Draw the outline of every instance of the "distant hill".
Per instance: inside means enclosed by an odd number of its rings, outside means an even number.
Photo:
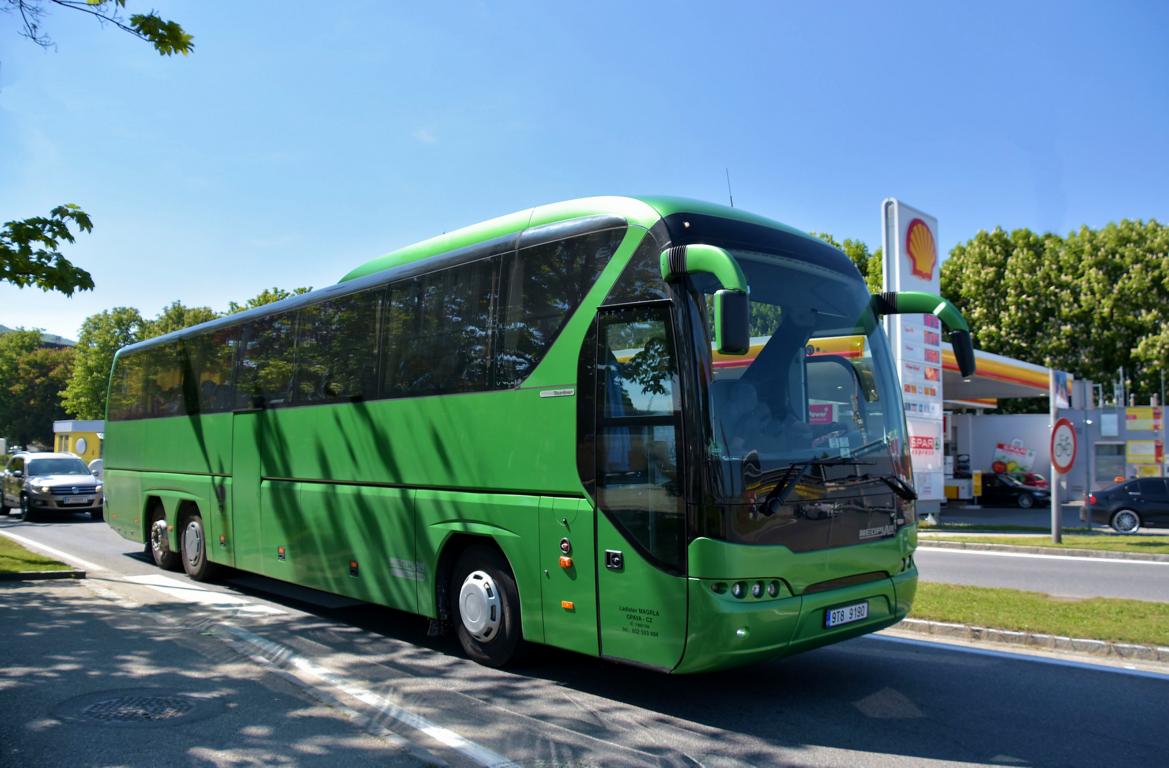
[[[57,335],[42,332],[41,337],[43,347],[53,348],[74,347],[77,342]],[[13,332],[15,329],[0,325],[0,335],[7,333]]]

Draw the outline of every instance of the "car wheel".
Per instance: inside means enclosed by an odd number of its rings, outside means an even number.
[[[183,570],[195,581],[207,581],[214,577],[218,569],[215,564],[208,561],[206,553],[206,538],[201,516],[196,513],[186,518],[181,534],[180,544]]]
[[[168,539],[165,512],[160,508],[156,507],[151,514],[151,520],[146,548],[156,565],[165,570],[178,570],[179,564],[179,555],[171,550]]]
[[[34,522],[37,518],[37,513],[32,507],[27,494],[22,494],[20,498],[20,508],[22,520],[26,522]]]
[[[98,508],[91,509],[89,513],[92,520],[98,521],[102,521],[104,518],[104,507],[96,507]]]
[[[510,567],[499,551],[489,546],[474,545],[461,554],[453,571],[450,586],[451,614],[455,621],[456,634],[465,653],[473,660],[490,667],[502,667],[515,659],[521,648],[521,635],[518,593]]]
[[[1017,499],[1018,506],[1023,509],[1029,509],[1033,507],[1035,502],[1033,495],[1027,492],[1022,492]]]
[[[0,516],[6,516],[10,513],[11,509],[7,503],[6,504],[5,498],[2,492],[0,492]]]
[[[1121,509],[1112,517],[1111,524],[1114,530],[1119,533],[1128,534],[1134,533],[1140,528],[1141,522],[1139,515],[1135,511],[1127,509]]]

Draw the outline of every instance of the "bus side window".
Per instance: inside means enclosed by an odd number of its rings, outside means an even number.
[[[119,355],[111,384],[108,406],[108,416],[111,421],[136,419],[144,417],[144,395],[143,391],[144,357],[142,352]]]
[[[283,404],[290,401],[293,369],[293,354],[295,315],[290,311],[281,314],[258,319],[245,327],[236,372],[236,408],[243,409]]]
[[[377,321],[382,292],[375,289],[306,307],[301,310],[297,325],[295,403],[331,402],[341,399],[376,396]]]
[[[499,256],[422,275],[390,286],[383,350],[383,396],[404,397],[482,391],[488,389],[489,342],[492,331],[491,311],[497,290]]]
[[[592,287],[624,237],[625,228],[600,231],[525,248],[507,256],[504,262],[504,297],[499,319],[500,326],[495,355],[495,388],[517,387],[532,373],[572,314]]]
[[[680,417],[680,402],[673,342],[663,308],[640,308],[617,311],[602,318],[597,361],[597,504],[635,544],[659,564],[678,572],[684,571],[684,508],[678,464]]]

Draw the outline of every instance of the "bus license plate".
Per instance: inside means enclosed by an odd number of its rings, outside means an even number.
[[[93,500],[93,497],[79,496],[69,496],[64,499],[66,504],[74,504],[76,505],[91,504]]]
[[[859,603],[838,608],[827,609],[825,619],[825,627],[830,628],[862,620],[868,617],[868,601]]]

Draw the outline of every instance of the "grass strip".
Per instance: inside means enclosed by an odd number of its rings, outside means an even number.
[[[8,538],[0,536],[0,573],[13,573],[22,572],[71,570],[71,567],[45,556],[37,554],[27,549]]]
[[[1116,642],[1169,646],[1169,604],[1124,599],[1102,598],[1078,599],[1058,598],[1041,593],[1009,589],[966,586],[919,582],[910,618]]]
[[[964,535],[960,537],[949,537],[933,535],[919,540],[925,544],[935,541],[974,543],[1050,548],[1055,550],[1066,549],[1079,549],[1146,554],[1169,554],[1169,536],[1145,536],[1100,534],[1098,535],[1063,535],[1061,544],[1056,544],[1051,541],[1050,536],[982,536]]]

